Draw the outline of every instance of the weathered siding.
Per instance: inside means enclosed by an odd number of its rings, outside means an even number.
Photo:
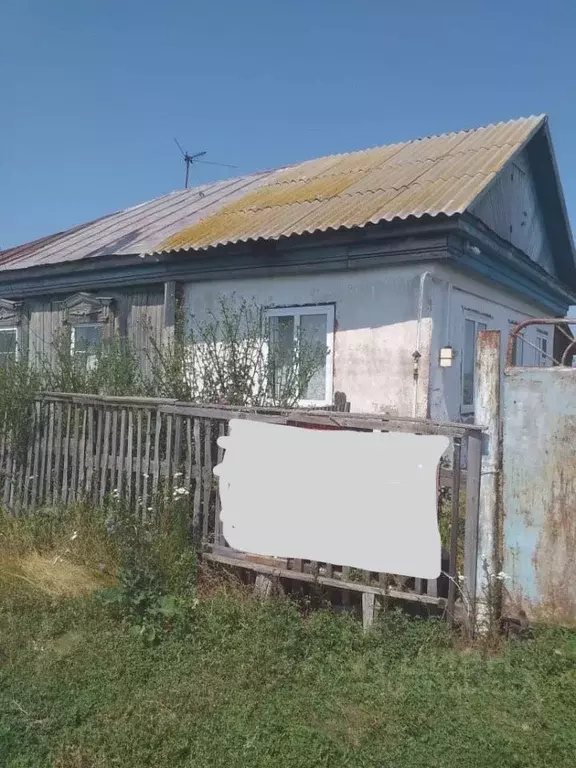
[[[430,414],[433,418],[456,421],[472,419],[472,414],[461,407],[462,357],[464,346],[464,321],[466,316],[486,323],[488,330],[500,330],[502,334],[502,365],[504,364],[505,346],[512,325],[530,318],[540,317],[547,314],[542,308],[513,297],[486,281],[471,278],[450,267],[437,266],[434,271],[434,280],[431,287],[432,316],[434,325],[431,359]],[[452,367],[442,368],[438,364],[440,350],[444,346],[452,346],[456,353]],[[532,327],[527,328],[525,338],[535,345],[539,330],[547,333],[548,349],[552,353],[552,329]],[[523,348],[525,364],[535,365],[536,351],[526,343]]]
[[[45,365],[50,366],[54,361],[54,343],[58,333],[62,327],[64,315],[60,300],[52,299],[33,300],[28,303],[29,315],[29,360],[36,365]]]
[[[137,349],[141,350],[144,364],[151,347],[151,337],[160,342],[162,333],[164,295],[162,286],[153,286],[137,290],[123,292],[105,291],[106,295],[114,297],[113,312],[113,327],[115,332],[125,333]],[[64,297],[28,301],[29,321],[29,348],[30,360],[36,364],[45,363],[49,364],[54,361],[54,342],[63,326],[65,316]]]
[[[477,203],[472,206],[471,212],[498,235],[520,249],[550,274],[556,276],[553,258],[545,226],[545,219],[537,197],[536,184],[525,153],[521,153],[502,170],[497,178]]]
[[[429,307],[425,302],[420,331],[421,375],[415,384],[412,353],[416,350],[418,330],[418,301],[421,275],[426,266],[408,265],[340,273],[331,273],[292,277],[231,280],[214,283],[187,283],[184,288],[186,311],[201,321],[209,310],[217,310],[219,296],[231,297],[235,294],[255,301],[262,306],[292,306],[333,302],[335,306],[336,329],[334,344],[334,391],[344,391],[355,412],[387,412],[408,416],[413,415],[416,403],[416,415],[426,415],[428,383],[430,334],[431,328]]]

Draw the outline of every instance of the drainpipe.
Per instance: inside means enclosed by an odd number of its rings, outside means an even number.
[[[413,396],[413,417],[416,418],[418,410],[418,383],[420,370],[419,369],[419,364],[421,356],[420,348],[421,340],[421,329],[423,316],[424,302],[424,294],[426,279],[433,275],[428,269],[420,275],[420,283],[417,318],[416,341],[416,347],[412,356],[414,361],[413,366],[414,383]]]

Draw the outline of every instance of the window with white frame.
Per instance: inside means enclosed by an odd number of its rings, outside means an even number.
[[[71,344],[71,350],[74,360],[87,370],[92,370],[96,364],[96,349],[101,340],[101,325],[94,323],[85,323],[72,325]]]
[[[0,365],[17,358],[18,329],[14,327],[8,327],[4,328],[0,328]]]
[[[523,336],[525,332],[521,332],[514,336],[512,344],[512,362],[513,366],[523,366],[525,362],[524,357],[524,349],[525,345]],[[515,321],[509,321],[509,333],[518,323]]]
[[[266,312],[269,324],[269,339],[273,364],[271,385],[276,397],[287,388],[298,391],[302,388],[300,403],[304,405],[326,405],[332,403],[333,381],[332,363],[334,327],[334,305],[315,305],[311,306],[270,308]],[[300,381],[290,382],[289,378],[294,376],[301,377]]]
[[[462,387],[461,398],[463,411],[472,411],[474,402],[475,374],[476,342],[478,331],[487,329],[487,323],[472,316],[465,315],[464,322],[464,338],[462,354]]]
[[[536,355],[536,366],[541,367],[547,367],[549,363],[550,357],[548,349],[548,334],[542,331],[537,331],[537,335],[536,344],[537,348]]]

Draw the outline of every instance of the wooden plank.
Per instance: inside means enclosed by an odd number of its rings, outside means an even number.
[[[21,505],[24,510],[30,506],[30,492],[32,479],[33,463],[33,450],[34,442],[33,437],[38,427],[36,420],[36,409],[35,406],[32,410],[30,426],[30,437],[28,441],[25,475],[25,480]],[[53,407],[57,408],[56,403]]]
[[[127,453],[126,451],[126,494],[129,506],[132,502],[133,470],[133,449],[134,427],[134,414],[133,409],[129,409],[128,412]]]
[[[194,455],[193,476],[195,481],[193,507],[193,522],[192,526],[193,540],[198,543],[200,541],[202,520],[201,519],[202,465],[201,426],[200,419],[195,418],[193,424],[194,446]]]
[[[479,511],[480,477],[482,446],[482,439],[480,435],[471,434],[468,438],[467,455],[467,474],[468,480],[466,488],[466,512],[464,554],[464,574],[466,593],[472,599],[476,592],[477,578],[479,523]],[[471,606],[473,613],[476,606]]]
[[[92,489],[92,498],[94,501],[99,498],[99,481],[101,477],[102,453],[102,446],[104,438],[104,423],[105,419],[103,407],[97,407],[97,429],[95,450],[94,459],[94,471]]]
[[[172,491],[173,487],[172,468],[173,424],[173,416],[170,414],[166,416],[166,458],[163,466],[164,472],[163,472],[166,479],[165,490],[169,495]]]
[[[152,466],[152,505],[155,505],[157,501],[159,477],[161,466],[160,448],[161,442],[160,442],[162,427],[162,413],[158,410],[156,411],[155,428],[154,453],[154,458]]]
[[[62,465],[63,443],[63,436],[65,420],[64,417],[64,404],[60,403],[54,403],[56,414],[54,450],[54,476],[52,486],[52,494],[51,498],[52,504],[56,504],[61,499],[62,485],[61,469]]]
[[[93,405],[89,405],[87,410],[88,418],[88,433],[86,439],[86,445],[85,462],[86,470],[85,493],[88,500],[92,498],[92,484],[94,476],[94,420],[96,416]]]
[[[208,419],[204,420],[205,431],[204,440],[203,500],[202,509],[202,538],[204,542],[208,541],[209,530],[210,526],[210,504],[212,493],[213,484],[212,461],[212,420]]]
[[[220,518],[221,508],[221,502],[219,488],[217,485],[215,504],[215,544],[221,546],[225,546],[225,540],[223,534],[222,523]],[[226,423],[221,421],[218,424],[218,438],[222,437],[226,435]],[[223,463],[224,449],[217,444],[217,464]]]
[[[141,473],[143,485],[142,496],[142,506],[144,519],[148,516],[148,493],[149,483],[150,461],[151,443],[152,439],[151,435],[152,429],[152,413],[149,409],[147,412],[146,427],[146,431],[144,441],[144,464],[141,470],[139,466],[139,472]]]
[[[34,438],[34,449],[32,491],[31,506],[33,509],[36,505],[38,489],[39,477],[40,445],[41,419],[41,404],[38,400],[35,404],[35,420],[36,426]]]
[[[333,577],[333,564],[331,563],[325,563],[325,575],[328,579]]]
[[[350,583],[350,566],[342,566],[342,580],[347,583]],[[349,597],[350,597],[348,592],[343,592],[342,599],[343,605],[349,605]]]
[[[77,499],[78,483],[78,458],[80,437],[80,433],[81,408],[75,405],[73,413],[73,438],[71,448],[71,469],[72,467],[70,490],[68,501],[73,501]]]
[[[78,462],[77,500],[85,498],[86,455],[88,420],[88,407],[86,407],[82,410],[81,421],[81,429]]]
[[[126,447],[126,439],[127,417],[126,409],[122,408],[120,416],[120,434],[118,450],[118,468],[117,483],[119,498],[123,498],[125,471]]]
[[[292,409],[212,406],[208,405],[198,406],[176,400],[163,398],[127,397],[117,397],[75,394],[71,393],[44,393],[44,399],[71,400],[80,403],[127,405],[138,405],[193,417],[229,420],[233,418],[247,418],[264,421],[269,420],[273,423],[286,422],[330,424],[348,428],[360,428],[369,430],[404,431],[426,434],[444,434],[450,436],[462,436],[483,430],[481,426],[452,422],[439,422],[431,420],[408,417],[391,417],[381,414],[363,414],[351,413],[341,414],[337,412],[318,409]]]
[[[48,403],[48,437],[47,456],[46,475],[45,498],[47,502],[52,498],[52,493],[54,469],[54,442],[55,420],[55,403]]]
[[[61,498],[62,503],[65,505],[68,499],[69,479],[69,466],[70,442],[72,423],[72,404],[68,403],[66,410],[66,422],[65,431],[62,449],[63,457],[63,470],[62,475]]]
[[[112,419],[112,415],[109,409],[106,409],[104,416],[104,428],[102,444],[102,449],[100,461],[100,479],[99,500],[101,505],[104,501],[107,487],[107,474],[109,462],[110,440],[110,436]]]
[[[375,616],[376,602],[376,595],[372,592],[362,592],[362,610],[363,626],[364,630],[370,629],[373,625]]]
[[[136,468],[134,480],[135,486],[135,492],[136,504],[141,515],[146,511],[146,510],[143,504],[142,491],[142,475],[143,471],[142,464],[142,450],[143,428],[143,413],[141,409],[138,409],[136,416],[137,423],[136,432]]]
[[[384,591],[375,586],[352,582],[343,582],[337,579],[320,576],[316,578],[308,573],[268,566],[245,559],[206,552],[203,556],[204,560],[238,568],[244,568],[271,575],[280,578],[290,579],[299,581],[312,582],[316,581],[323,585],[344,591],[366,592],[390,598],[444,607],[446,602],[443,598],[432,598],[427,595],[418,595],[412,592],[403,592],[391,589]]]
[[[118,412],[117,408],[114,408],[112,414],[111,448],[110,469],[110,487],[111,491],[117,491],[118,447]]]
[[[457,564],[457,556],[459,539],[460,505],[460,475],[459,471],[461,464],[461,442],[459,438],[455,438],[453,442],[453,468],[451,510],[451,522],[450,539],[449,562],[449,570],[448,574],[449,580],[447,611],[449,624],[452,624],[454,620],[454,608],[456,592]]]
[[[179,415],[174,417],[174,456],[172,468],[174,477],[178,476],[178,486],[183,482],[179,479],[181,474],[184,475],[181,471],[182,421],[183,417]]]
[[[43,410],[42,418],[40,424],[40,474],[38,488],[38,504],[43,505],[46,499],[45,495],[46,479],[47,449],[48,439],[46,424],[48,416],[48,412],[49,404],[45,404]]]

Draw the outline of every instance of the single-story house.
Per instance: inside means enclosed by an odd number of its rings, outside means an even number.
[[[174,295],[182,295],[186,312],[199,317],[216,308],[219,297],[234,294],[253,299],[284,319],[290,332],[308,328],[325,341],[329,352],[321,381],[307,399],[315,405],[330,404],[336,391],[345,393],[352,411],[390,412],[401,415],[456,420],[472,418],[475,337],[479,328],[499,329],[506,336],[511,326],[527,318],[565,316],[569,306],[576,303],[576,267],[573,242],[545,115],[303,162],[296,165],[182,190],[36,241],[0,252],[0,356],[15,349],[32,359],[49,351],[53,334],[66,322],[74,328],[78,343],[87,343],[113,328],[145,346],[141,320],[147,317],[156,337],[169,336],[174,324]],[[550,327],[530,327],[528,342],[517,346],[517,363],[547,365],[555,344]]]

